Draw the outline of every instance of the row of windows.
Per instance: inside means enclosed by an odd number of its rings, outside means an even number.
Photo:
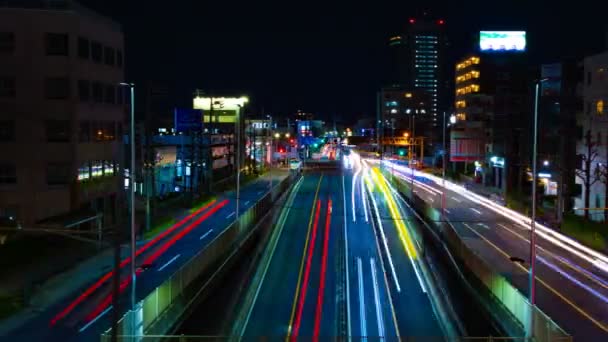
[[[90,59],[97,63],[102,63],[111,66],[123,67],[123,55],[121,51],[104,45],[97,41],[89,40],[83,37],[78,37],[78,57],[85,59]],[[70,56],[69,34],[65,33],[45,33],[44,40],[45,54],[48,56]],[[0,54],[10,54],[14,53],[16,46],[16,37],[14,32],[0,32]]]
[[[456,77],[456,83],[460,83],[470,79],[473,78],[479,78],[480,74],[479,71],[473,70],[471,71],[466,73],[462,75]]]
[[[84,80],[78,80],[78,95],[80,100],[84,102],[92,101],[97,103],[118,104],[124,104],[125,98],[123,95],[124,88],[113,84],[104,84],[100,82]],[[70,80],[66,77],[49,77],[44,80],[45,98],[51,100],[66,100],[70,98],[71,94]],[[0,98],[8,99],[9,98],[15,98],[17,94],[16,87],[16,80],[14,76],[0,76]]]
[[[97,160],[93,161],[88,161],[84,162],[79,166],[78,171],[77,177],[78,181],[88,181],[86,180],[107,176],[112,176],[118,174],[119,168],[119,164],[113,161],[107,160]]]
[[[120,105],[125,104],[126,98],[124,95],[124,87],[113,84],[106,84],[96,81],[82,80],[78,80],[78,96],[80,101],[84,102],[88,102],[112,104],[118,104]]]
[[[81,121],[79,126],[78,137],[78,142],[89,142],[94,141],[98,142],[105,141],[115,141],[122,130],[122,124],[111,121],[99,122],[101,121]],[[45,142],[51,142],[62,143],[71,141],[71,129],[69,120],[45,120]],[[0,142],[14,142],[16,138],[15,129],[15,120],[0,120]]]
[[[115,141],[121,133],[122,129],[122,124],[111,121],[80,121],[78,135],[78,142],[92,142]]]
[[[475,84],[472,84],[472,85],[464,87],[458,88],[456,90],[456,95],[462,95],[467,94],[473,92],[479,92],[480,88],[479,85]]]
[[[85,181],[90,179],[118,174],[119,164],[113,161],[103,160],[98,160],[94,161],[88,161],[80,165],[78,169],[77,178],[78,181]],[[48,163],[46,169],[46,181],[47,185],[68,185],[71,181],[70,163],[60,162],[56,163]],[[6,162],[0,162],[0,184],[17,184],[17,171],[14,163]]]
[[[82,37],[78,37],[78,56],[83,59],[90,59],[94,62],[99,63],[103,63],[110,66],[122,67],[123,63],[123,55],[121,51],[108,46],[104,46],[99,42]]]
[[[70,183],[70,163],[60,163],[48,163],[46,167],[46,181],[47,185],[65,185]],[[0,162],[0,184],[17,184],[17,173],[15,164],[7,162]]]

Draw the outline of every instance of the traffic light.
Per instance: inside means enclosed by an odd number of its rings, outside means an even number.
[[[314,148],[317,148],[318,146],[317,142],[316,144],[315,142],[313,145]]]
[[[404,156],[405,155],[405,151],[402,149],[400,149],[398,153],[400,157],[401,156]]]

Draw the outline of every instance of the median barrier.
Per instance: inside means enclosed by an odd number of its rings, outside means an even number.
[[[449,221],[442,221],[441,210],[433,207],[426,202],[415,193],[415,187],[411,187],[410,183],[393,176],[389,170],[381,169],[384,175],[424,222],[426,227],[432,229],[432,234],[421,234],[425,236],[439,238],[447,247],[449,251],[463,267],[478,295],[486,301],[483,305],[490,308],[490,314],[494,315],[494,320],[508,333],[516,339],[543,342],[564,341],[572,341],[571,336],[567,333],[537,307],[530,304],[527,298],[502,275],[494,270],[484,259],[473,250],[468,247]]]
[[[117,332],[118,341],[151,341],[161,340],[183,316],[191,305],[202,293],[221,270],[228,260],[223,260],[233,255],[248,239],[252,234],[256,224],[269,215],[274,204],[291,185],[297,176],[292,174],[273,187],[268,193],[253,206],[244,212],[203,249],[184,264],[166,280],[137,303],[135,310],[130,310],[119,320]],[[101,342],[112,342],[112,329],[110,328],[101,335]]]

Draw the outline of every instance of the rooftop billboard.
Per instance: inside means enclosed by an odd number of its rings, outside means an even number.
[[[480,31],[480,39],[479,41],[480,51],[491,52],[500,52],[511,51],[509,52],[525,51],[526,47],[526,31]]]

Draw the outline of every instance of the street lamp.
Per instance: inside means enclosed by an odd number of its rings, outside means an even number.
[[[131,279],[132,284],[131,289],[131,309],[134,313],[136,301],[136,251],[135,212],[135,134],[134,111],[134,91],[135,87],[134,83],[126,83],[122,82],[118,84],[121,86],[129,87],[130,91],[130,171],[129,175],[130,181],[130,210],[131,250],[131,261],[130,265]],[[132,333],[135,334],[134,318],[133,321]]]
[[[290,138],[290,134],[288,133],[286,133],[285,136],[286,138]]]
[[[536,190],[538,173],[537,175],[537,145],[538,123],[538,107],[539,91],[541,83],[548,80],[548,77],[535,81],[535,94],[534,117],[533,149],[532,172],[532,213],[531,220],[530,243],[530,268],[529,272],[530,302],[532,306],[535,306],[535,275],[536,253],[536,236],[535,231],[536,209]]]
[[[275,133],[274,136],[277,140],[278,139],[280,138],[280,133]]]

